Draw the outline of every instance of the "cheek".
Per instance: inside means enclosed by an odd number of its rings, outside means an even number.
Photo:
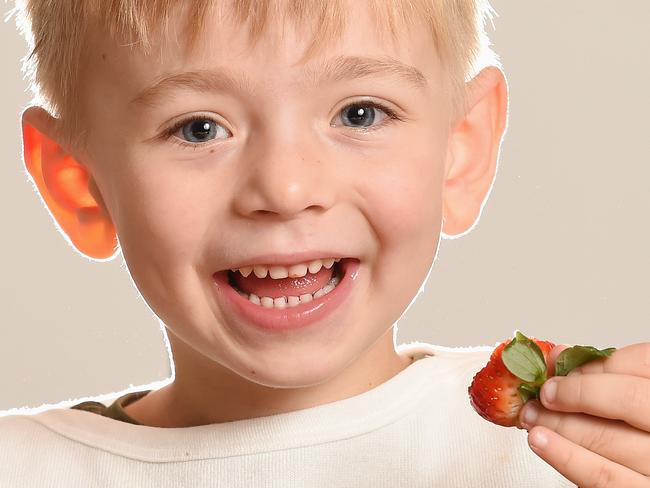
[[[187,172],[179,171],[166,171],[143,173],[131,173],[117,183],[120,189],[118,200],[119,215],[117,228],[125,254],[129,253],[140,260],[152,261],[161,266],[171,267],[182,264],[196,257],[209,217],[209,209],[218,208],[208,200],[214,197],[214,193],[206,194],[198,183],[188,180]]]
[[[207,184],[188,180],[187,174],[184,179],[179,171],[165,170],[152,174],[132,173],[122,180],[115,182],[119,187],[116,203],[118,210],[117,229],[123,254],[131,275],[143,297],[160,318],[167,323],[174,323],[181,310],[190,315],[202,291],[200,276],[197,282],[197,272],[202,273],[200,262],[205,243],[216,230],[208,228],[215,220],[211,213],[220,205],[212,200],[217,192],[206,190]],[[209,279],[206,273],[203,279]]]
[[[393,308],[393,312],[399,315],[413,299],[426,276],[433,261],[439,237],[441,221],[441,184],[444,160],[429,148],[421,154],[415,154],[382,162],[374,162],[373,177],[362,180],[360,191],[364,200],[366,216],[376,236],[378,253],[372,270],[373,278],[374,296],[391,297],[379,301]]]
[[[414,245],[423,238],[431,244],[431,238],[439,231],[442,163],[434,160],[429,154],[429,158],[412,156],[393,165],[385,166],[366,184],[363,190],[369,204],[368,209],[374,226],[384,239],[390,242],[399,242],[402,247],[407,242]]]

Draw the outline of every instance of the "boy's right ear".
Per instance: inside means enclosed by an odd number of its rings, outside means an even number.
[[[78,251],[91,258],[101,260],[113,257],[118,247],[116,231],[94,179],[86,166],[72,156],[70,151],[63,148],[60,143],[58,120],[41,107],[31,106],[22,112],[23,156],[26,168],[38,190],[43,201],[60,229]]]

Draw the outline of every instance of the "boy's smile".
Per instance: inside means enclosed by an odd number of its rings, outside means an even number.
[[[248,45],[248,29],[212,12],[198,50],[188,58],[172,35],[157,58],[108,43],[98,30],[92,43],[95,54],[86,68],[83,99],[90,137],[87,155],[80,159],[92,175],[91,190],[113,222],[132,278],[150,307],[167,326],[175,364],[175,382],[126,407],[129,414],[144,424],[171,427],[208,424],[301,409],[358,395],[388,380],[411,363],[394,351],[393,326],[420,288],[435,258],[445,206],[450,233],[471,226],[494,175],[500,111],[481,111],[481,132],[466,131],[454,146],[450,142],[449,103],[435,47],[424,25],[402,29],[399,43],[382,40],[363,2],[349,2],[352,21],[339,40],[307,63],[299,63],[312,36],[306,25],[300,32],[272,21],[256,46]],[[263,265],[293,265],[321,258],[338,258],[359,264],[354,276],[330,310],[310,327],[270,332],[247,324],[242,301],[266,313],[289,313],[292,307],[280,310],[257,305],[235,293],[228,298],[215,289],[215,274],[227,278],[228,270]],[[503,79],[492,71],[485,84],[504,90]],[[319,309],[313,305],[327,295],[297,305],[294,310]],[[399,68],[373,63],[370,59],[400,62]],[[443,185],[449,185],[449,198],[443,199]]]

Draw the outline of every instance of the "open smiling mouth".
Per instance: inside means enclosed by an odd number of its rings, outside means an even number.
[[[342,326],[345,321],[341,319],[352,302],[348,299],[359,281],[360,260],[353,258],[342,258],[337,261],[332,258],[288,266],[267,266],[259,265],[216,272],[213,276],[215,297],[227,319],[231,324],[246,328],[253,326],[258,330],[275,331],[295,329],[318,323]]]
[[[344,274],[343,269],[345,261],[353,258],[331,259],[318,260],[289,267],[275,266],[256,266],[252,269],[249,267],[227,272],[228,276],[228,282],[240,295],[256,305],[268,308],[276,308],[295,307],[326,295],[335,289],[340,282]]]

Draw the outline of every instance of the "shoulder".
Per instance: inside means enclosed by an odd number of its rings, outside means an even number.
[[[486,345],[464,346],[455,347],[451,346],[446,346],[424,342],[414,341],[412,342],[400,344],[397,348],[398,352],[405,354],[419,356],[434,356],[451,360],[461,360],[469,358],[487,356],[488,357],[497,345]]]
[[[0,460],[0,486],[16,486],[9,484],[4,484],[10,481],[29,479],[33,475],[35,465],[46,460],[48,456],[47,451],[51,450],[56,441],[56,435],[48,429],[32,419],[35,415],[10,415],[0,416]],[[20,486],[38,486],[26,483]],[[11,467],[10,472],[6,471],[7,466]]]
[[[90,486],[91,480],[86,479],[87,465],[81,464],[87,462],[90,456],[96,455],[100,451],[75,439],[75,432],[79,429],[78,425],[79,416],[86,415],[76,410],[61,408],[53,408],[35,413],[1,416],[0,422],[0,487],[35,488],[45,486]]]
[[[45,429],[37,422],[32,419],[39,414],[13,414],[0,416],[0,450],[1,450],[13,445],[21,445],[23,439],[30,437]]]
[[[425,370],[439,379],[444,378],[456,378],[462,381],[471,377],[486,364],[495,346],[486,345],[462,347],[450,347],[420,342],[407,343],[397,347],[400,354],[412,356],[419,362],[421,360]]]

